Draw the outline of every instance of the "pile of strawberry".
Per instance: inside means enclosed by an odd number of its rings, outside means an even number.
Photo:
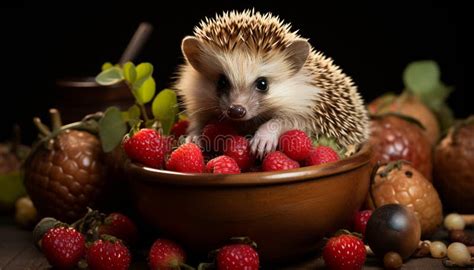
[[[251,151],[249,137],[239,135],[237,131],[228,122],[216,122],[206,125],[203,130],[199,145],[194,143],[186,143],[179,145],[174,151],[172,146],[178,142],[174,139],[179,135],[183,135],[183,127],[187,127],[186,120],[177,123],[172,131],[173,137],[162,136],[157,130],[145,128],[131,134],[126,135],[123,141],[123,148],[130,159],[150,167],[180,172],[191,173],[237,174],[243,172],[254,171],[279,171],[337,161],[340,159],[338,153],[330,147],[321,145],[314,147],[310,137],[304,132],[300,130],[290,130],[281,135],[279,139],[278,150],[267,154],[261,163]]]
[[[73,269],[110,270],[124,270],[129,269],[132,261],[131,253],[129,248],[136,245],[138,238],[138,231],[136,226],[130,218],[120,213],[112,213],[105,217],[97,211],[92,211],[80,220],[71,225],[63,223],[52,218],[44,218],[35,228],[33,235],[38,245],[48,261],[55,269]],[[256,250],[256,244],[245,238],[237,243],[228,244],[212,252],[214,259],[212,263],[202,263],[198,269],[218,269],[227,270],[238,269],[259,270],[259,256]],[[186,264],[186,253],[180,245],[168,239],[158,238],[151,246],[148,251],[148,264],[150,269],[196,269]]]

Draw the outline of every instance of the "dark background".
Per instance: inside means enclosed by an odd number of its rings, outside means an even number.
[[[53,102],[53,88],[55,79],[68,76],[96,75],[105,61],[117,61],[139,23],[144,20],[152,23],[155,29],[150,39],[135,62],[149,61],[155,66],[154,76],[159,90],[169,85],[177,65],[182,62],[180,43],[183,37],[192,33],[193,27],[203,18],[224,10],[256,7],[258,11],[270,11],[293,24],[294,29],[299,29],[302,36],[309,38],[314,47],[335,59],[335,63],[341,66],[345,72],[353,77],[366,102],[387,91],[400,92],[403,86],[401,75],[404,68],[411,60],[432,59],[438,62],[441,68],[443,81],[457,88],[448,101],[457,118],[474,113],[466,99],[464,59],[466,55],[459,46],[470,32],[461,31],[463,8],[445,4],[398,2],[392,5],[370,3],[349,5],[342,3],[320,5],[318,1],[273,3],[262,1],[223,1],[216,3],[199,2],[198,7],[182,2],[166,3],[171,7],[144,6],[116,11],[109,9],[99,10],[95,7],[79,9],[71,8],[47,12],[31,7],[16,9],[2,9],[0,30],[2,46],[2,60],[0,94],[1,119],[0,140],[8,138],[14,123],[19,123],[23,131],[24,141],[29,143],[36,136],[31,120],[36,114],[47,120],[47,110]]]

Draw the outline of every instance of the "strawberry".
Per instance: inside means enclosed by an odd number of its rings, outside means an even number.
[[[242,171],[246,171],[254,164],[255,160],[255,156],[251,153],[250,144],[248,140],[244,137],[235,135],[232,135],[230,139],[225,142],[224,154],[234,159],[237,163],[241,170]]]
[[[166,168],[173,171],[189,173],[202,173],[205,167],[203,154],[200,149],[196,144],[192,143],[186,143],[181,146],[171,153],[170,157],[167,162]]]
[[[75,268],[80,259],[83,257],[85,250],[85,238],[81,233],[72,228],[60,227],[49,229],[42,238],[41,245],[42,250],[49,263],[53,266],[59,269],[70,269]]]
[[[353,223],[354,225],[354,231],[360,233],[364,236],[365,236],[365,231],[367,223],[371,216],[373,211],[371,210],[363,210],[365,211],[360,211],[355,214]]]
[[[315,165],[332,162],[338,161],[340,159],[338,153],[331,148],[332,147],[324,146],[318,146],[314,148],[313,148],[308,157],[304,160],[301,162],[306,166],[310,166]]]
[[[209,161],[206,166],[206,172],[210,173],[219,174],[236,174],[240,173],[240,169],[238,165],[235,160],[227,156],[223,155],[218,157],[217,157]]]
[[[294,160],[299,161],[303,160],[309,156],[312,148],[312,142],[306,133],[301,130],[294,129],[296,130],[291,130],[284,133],[280,136],[279,141],[279,149],[290,158]]]
[[[202,135],[202,144],[206,152],[222,152],[225,146],[225,143],[228,139],[230,135],[235,135],[238,133],[233,126],[228,122],[222,122],[214,121],[209,123],[203,128]]]
[[[273,171],[286,170],[290,169],[299,168],[299,163],[291,159],[280,151],[277,151],[267,154],[263,161],[262,166],[263,171]]]
[[[185,261],[186,255],[183,249],[177,244],[169,240],[163,239],[157,239],[152,246],[149,252],[149,263],[150,269],[157,269],[164,270],[179,269],[183,265]]]
[[[219,250],[216,259],[217,269],[222,270],[238,270],[242,269],[251,270],[259,270],[259,256],[257,252],[250,245],[242,244],[232,244],[223,247]]]
[[[114,236],[125,242],[129,244],[135,243],[138,238],[138,231],[136,226],[132,220],[126,216],[120,213],[111,213],[105,218],[104,223],[99,226],[99,235],[105,234]]]
[[[164,139],[156,130],[146,128],[140,130],[132,135],[129,134],[125,135],[123,142],[123,147],[126,153],[131,160],[142,163],[144,165],[155,168],[159,168],[163,167],[164,157],[166,153],[169,148],[168,144],[168,140]]]
[[[105,240],[99,239],[92,244],[88,249],[86,254],[86,258],[89,269],[94,270],[128,270],[131,262],[131,256],[130,252],[126,246],[118,239],[110,240]]]
[[[177,139],[181,136],[185,135],[188,127],[189,125],[189,121],[187,120],[181,120],[176,123],[175,123],[171,129],[171,134],[175,137],[173,138]]]
[[[345,234],[347,235],[341,235],[330,238],[326,244],[323,250],[323,258],[327,267],[333,270],[351,270],[362,269],[366,258],[366,250],[363,241],[355,236]]]

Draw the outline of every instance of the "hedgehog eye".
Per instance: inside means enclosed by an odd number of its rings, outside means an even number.
[[[229,88],[230,84],[226,76],[222,74],[219,78],[217,82],[217,90],[221,91],[226,90]]]
[[[268,82],[266,78],[264,77],[260,77],[255,81],[256,89],[261,92],[265,92],[268,91]]]

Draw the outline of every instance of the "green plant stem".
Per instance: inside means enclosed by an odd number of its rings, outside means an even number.
[[[149,120],[146,110],[145,106],[142,104],[135,103],[139,106],[142,113],[143,117],[145,121],[146,124]]]

